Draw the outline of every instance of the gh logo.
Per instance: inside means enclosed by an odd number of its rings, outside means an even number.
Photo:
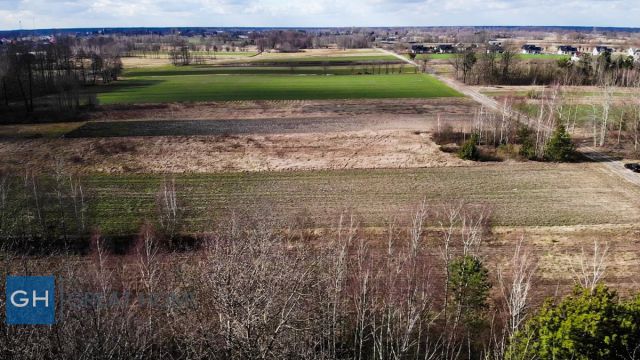
[[[52,325],[55,321],[55,301],[54,297],[55,287],[55,280],[53,276],[8,276],[6,282],[6,297],[5,301],[6,313],[6,320],[7,324],[16,325]]]

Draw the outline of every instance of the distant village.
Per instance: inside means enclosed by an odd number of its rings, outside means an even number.
[[[433,43],[411,44],[410,53],[415,54],[449,54],[460,53],[471,50],[486,51],[486,53],[503,53],[508,46],[513,51],[527,55],[565,55],[570,56],[572,61],[579,61],[583,55],[588,54],[592,56],[599,56],[605,54],[627,56],[633,57],[635,61],[640,61],[640,48],[633,47],[623,48],[618,48],[602,45],[589,46],[583,45],[553,45],[545,47],[534,44],[527,43],[518,47],[510,44],[503,40],[489,40],[485,44],[453,43],[449,43],[441,44]]]

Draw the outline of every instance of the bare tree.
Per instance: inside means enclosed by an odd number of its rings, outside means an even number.
[[[175,181],[175,179],[167,180],[166,178],[161,185],[157,195],[157,201],[158,217],[159,223],[166,236],[171,240],[173,240],[177,234],[179,224],[180,210],[178,203]]]
[[[508,316],[508,336],[512,336],[521,326],[526,319],[527,314],[530,304],[530,293],[532,286],[532,280],[537,268],[537,262],[533,255],[532,250],[525,246],[524,235],[516,242],[514,251],[509,264],[510,269],[498,269],[498,277],[502,295],[505,301],[506,308],[506,312]]]
[[[579,268],[575,269],[572,265],[571,269],[574,275],[575,280],[583,287],[587,289],[594,290],[603,278],[606,272],[608,265],[608,257],[609,247],[606,242],[603,246],[598,240],[594,240],[593,252],[587,254],[583,246],[581,252],[577,259]]]
[[[599,146],[601,147],[605,145],[608,127],[610,112],[612,101],[612,94],[613,90],[611,85],[609,81],[605,80],[602,84],[602,105],[601,103],[602,111],[602,116],[600,126]]]

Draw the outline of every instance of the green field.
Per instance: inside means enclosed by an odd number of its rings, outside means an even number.
[[[640,209],[637,202],[640,190],[599,170],[599,165],[581,164],[557,165],[530,163],[524,164],[442,168],[410,169],[240,173],[176,175],[178,197],[189,229],[193,231],[201,230],[233,212],[239,215],[249,213],[267,221],[293,218],[307,210],[318,226],[334,226],[341,212],[354,213],[363,226],[383,226],[387,220],[408,218],[417,203],[425,199],[433,206],[463,199],[474,204],[483,204],[492,208],[492,225],[517,226],[551,226],[632,223],[640,220]],[[143,220],[156,220],[156,195],[163,177],[159,175],[141,174],[137,175],[94,175],[84,181],[90,197],[91,216],[103,232],[109,234],[135,233]]]
[[[571,58],[567,55],[549,54],[516,54],[517,58],[524,60],[532,60],[536,59],[549,60],[557,60],[565,58]],[[441,59],[453,59],[457,54],[420,54],[416,56],[417,60],[426,59],[424,58],[436,60]],[[483,54],[478,54],[479,57]],[[500,55],[497,56],[500,58]]]
[[[209,51],[190,51],[191,55],[212,57],[248,57],[255,56],[259,53],[255,52],[225,52],[217,51],[219,52]],[[130,55],[140,57],[153,57],[157,55],[163,57],[168,57],[170,52],[165,50],[163,51],[155,52],[149,51],[145,52],[139,51],[134,51],[130,52]]]
[[[145,103],[247,100],[303,100],[307,99],[412,98],[455,97],[462,95],[429,75],[419,74],[396,75],[347,75],[343,76],[285,75],[213,75],[153,76],[132,76],[109,86],[104,86],[98,96],[100,104]]]
[[[158,67],[142,68],[135,68],[125,72],[124,77],[157,76],[194,75],[221,74],[282,74],[319,75],[330,74],[337,75],[374,74],[400,73],[417,73],[417,68],[404,64],[403,65],[375,66],[360,65],[350,66],[330,66],[326,67],[320,66],[222,66],[200,65],[179,66],[167,65]]]

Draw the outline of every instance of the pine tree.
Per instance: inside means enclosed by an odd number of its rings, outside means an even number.
[[[573,160],[575,155],[575,147],[570,136],[563,125],[558,125],[551,137],[545,148],[544,156],[546,160],[556,162],[567,162]]]
[[[473,134],[463,145],[459,152],[459,157],[464,160],[471,160],[476,161],[480,159],[480,152],[477,146],[479,139],[478,134]]]

